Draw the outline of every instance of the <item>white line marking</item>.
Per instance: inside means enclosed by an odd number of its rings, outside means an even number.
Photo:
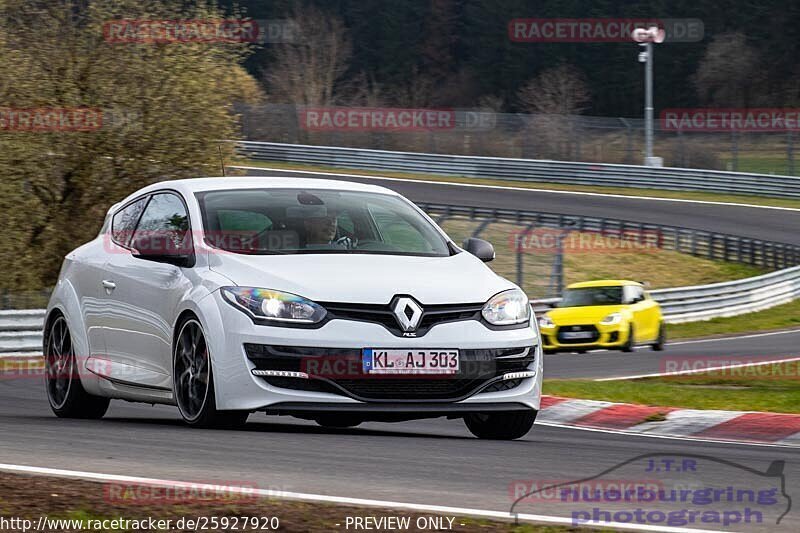
[[[719,337],[686,341],[670,342],[666,346],[673,346],[690,344],[738,340],[743,339],[764,337],[769,336],[789,334],[795,333],[796,334],[800,333],[800,329],[794,329],[777,331],[762,333],[758,333],[733,336]]]
[[[256,494],[262,497],[302,501],[340,504],[354,506],[393,508],[434,513],[438,514],[475,516],[503,520],[513,520],[515,517],[507,512],[444,506],[334,496],[269,490],[244,487],[217,486],[212,484],[199,484],[200,487],[216,493],[245,493],[249,495]],[[185,487],[189,482],[77,471],[20,465],[0,464],[0,471],[25,473],[94,481],[139,484],[150,486],[176,488]],[[719,533],[719,530],[707,530],[648,525],[640,525],[612,522],[582,523],[587,526],[594,525],[634,531],[650,531],[676,533]],[[530,522],[540,522],[573,525],[573,521],[569,518],[555,516],[521,513],[515,516],[519,521]]]
[[[749,333],[738,335],[734,335],[722,337],[712,337],[693,340],[669,342],[665,346],[677,346],[682,345],[704,343],[728,341],[788,334],[800,334],[800,329],[796,328],[784,330],[759,333]],[[585,353],[563,352],[559,352],[555,354],[547,354],[551,356],[567,357],[586,356],[587,354],[606,353],[610,353],[614,350],[604,349],[589,349]],[[636,346],[635,350],[642,348],[646,348],[646,346]]]
[[[719,439],[714,439],[699,437],[671,435],[661,435],[622,430],[615,430],[578,426],[566,424],[543,422],[538,421],[534,424],[539,425],[571,430],[576,430],[629,436],[672,440],[689,441],[716,444],[748,446],[761,447],[798,449],[800,446],[791,444],[747,442]]]
[[[629,379],[637,379],[653,377],[670,376],[676,376],[710,372],[720,370],[724,370],[768,365],[777,363],[792,362],[800,361],[800,357],[792,357],[783,359],[774,359],[752,363],[746,363],[726,365],[697,369],[686,370],[671,372],[656,373],[627,376],[611,377],[594,379],[595,382],[615,381]]]
[[[486,188],[517,191],[529,191],[545,193],[602,197],[621,198],[625,199],[714,205],[731,206],[798,212],[800,208],[770,206],[733,202],[711,201],[645,196],[623,195],[619,194],[545,189],[508,186],[479,184],[405,178],[371,175],[289,169],[285,168],[259,167],[235,165],[228,165],[228,168],[234,168],[238,169],[283,172],[293,172],[297,173],[373,179],[380,180],[397,181],[466,187]]]

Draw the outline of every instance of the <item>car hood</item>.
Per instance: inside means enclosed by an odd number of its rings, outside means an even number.
[[[568,325],[593,324],[597,323],[609,314],[616,312],[621,312],[625,309],[625,305],[610,305],[606,306],[569,307],[561,308],[550,309],[547,314],[556,325]]]
[[[272,289],[293,293],[317,301],[386,304],[396,295],[410,295],[423,304],[482,303],[499,292],[516,286],[499,276],[473,255],[463,252],[447,257],[427,257],[361,254],[240,255],[236,254],[209,254],[210,268],[232,280],[237,285]]]

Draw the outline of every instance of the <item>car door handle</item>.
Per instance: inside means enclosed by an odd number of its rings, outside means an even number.
[[[116,285],[113,281],[107,280],[103,280],[102,282],[102,286],[109,292],[113,291],[116,287]]]

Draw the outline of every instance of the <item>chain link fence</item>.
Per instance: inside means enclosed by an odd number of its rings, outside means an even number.
[[[685,228],[614,219],[542,212],[456,206],[418,203],[458,244],[468,237],[479,237],[493,242],[498,255],[490,265],[497,273],[514,281],[533,299],[560,297],[567,282],[584,280],[570,280],[566,272],[571,264],[590,263],[615,269],[633,257],[666,251],[710,260],[744,264],[766,270],[786,269],[800,264],[800,246]]]
[[[401,127],[391,130],[347,124],[322,128],[309,126],[306,109],[292,105],[271,104],[267,105],[239,105],[236,110],[240,114],[245,140],[446,154],[628,164],[642,164],[644,151],[644,120],[635,118],[595,117],[579,115],[538,115],[499,113],[483,110],[460,109],[448,110],[454,118],[444,127]],[[660,120],[655,120],[654,154],[664,159],[664,166],[785,175],[797,175],[800,171],[795,164],[795,135],[791,132],[729,133],[683,132],[661,129]],[[375,108],[347,108],[352,113],[370,113]],[[345,108],[330,108],[331,112]]]

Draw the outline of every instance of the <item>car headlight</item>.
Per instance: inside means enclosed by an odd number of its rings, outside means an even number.
[[[620,323],[622,319],[622,313],[616,312],[608,315],[601,320],[599,324],[606,325],[614,325]]]
[[[508,325],[524,323],[530,319],[531,313],[531,308],[527,295],[518,289],[512,289],[500,293],[492,297],[484,306],[482,310],[482,315],[486,321],[493,325]]]
[[[556,326],[550,317],[546,315],[544,315],[539,318],[539,327],[542,328],[552,328]]]
[[[326,315],[326,310],[321,306],[303,297],[289,293],[267,289],[247,287],[221,287],[221,293],[225,300],[235,307],[254,318],[286,323],[307,324],[319,323]]]

